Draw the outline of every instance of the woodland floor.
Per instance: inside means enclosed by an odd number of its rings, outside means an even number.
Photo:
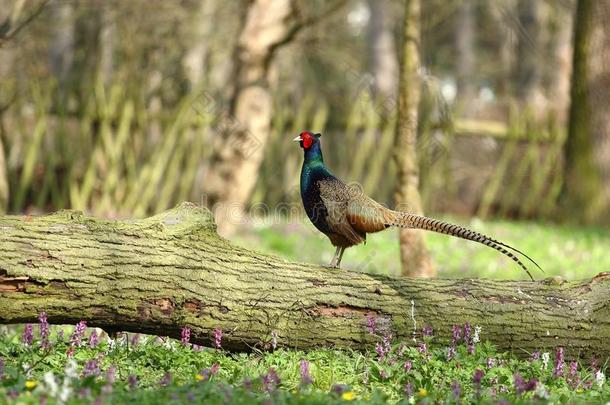
[[[378,336],[378,344],[364,353],[323,349],[306,352],[280,350],[270,353],[233,354],[222,351],[222,336],[218,340],[219,348],[205,349],[171,339],[122,333],[113,341],[100,331],[88,328],[75,333],[72,326],[51,326],[48,338],[42,338],[40,325],[0,326],[0,403],[153,403],[158,404],[196,402],[217,404],[236,403],[304,404],[315,403],[527,403],[609,403],[610,383],[606,383],[607,366],[592,358],[576,363],[564,362],[561,347],[549,353],[528,353],[529,359],[520,360],[511,353],[497,353],[493,346],[485,343],[485,330],[476,331],[476,325],[456,325],[454,329],[455,343],[448,347],[436,344],[433,331],[413,348],[407,348],[384,332],[383,327],[371,320],[370,332]],[[610,230],[524,223],[474,221],[465,225],[510,244],[530,254],[547,272],[536,277],[561,276],[568,279],[585,278],[610,269]],[[518,267],[498,253],[482,245],[429,233],[428,243],[442,277],[486,277],[513,279],[526,277]],[[301,261],[326,264],[332,256],[333,247],[307,223],[267,225],[263,222],[240,231],[235,243]],[[343,267],[355,270],[398,275],[398,250],[394,230],[370,236],[367,245],[350,249],[345,253]],[[480,340],[473,339],[476,332]]]

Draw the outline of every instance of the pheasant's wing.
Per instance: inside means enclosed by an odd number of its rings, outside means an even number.
[[[330,232],[341,236],[348,240],[351,244],[359,244],[365,240],[365,233],[356,231],[347,218],[347,214],[350,192],[347,186],[336,178],[319,180],[320,196],[325,208],[326,222],[329,228]]]
[[[346,216],[348,221],[356,231],[363,233],[371,233],[380,231],[386,229],[394,220],[396,215],[394,211],[388,209],[363,193],[361,189],[356,185],[351,185],[348,187],[349,197]]]

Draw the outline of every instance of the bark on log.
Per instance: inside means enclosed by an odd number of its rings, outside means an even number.
[[[425,325],[431,325],[440,341],[449,341],[452,325],[469,322],[482,328],[481,339],[493,342],[501,349],[522,353],[564,346],[568,356],[588,358],[593,355],[606,359],[610,354],[610,272],[586,281],[566,282],[555,279],[537,282],[474,280],[429,280],[385,277],[290,262],[235,246],[217,235],[212,217],[207,210],[186,203],[159,215],[144,220],[118,221],[95,219],[74,211],[63,211],[43,217],[0,216],[0,323],[36,322],[39,311],[46,311],[50,322],[59,324],[74,323],[82,319],[104,329],[147,333],[179,337],[181,327],[188,325],[192,330],[192,341],[203,344],[211,343],[214,328],[223,328],[223,348],[234,350],[248,350],[254,347],[269,348],[273,335],[277,335],[277,347],[302,348],[332,347],[369,348],[376,339],[367,332],[367,315],[388,319],[395,336],[412,341]]]

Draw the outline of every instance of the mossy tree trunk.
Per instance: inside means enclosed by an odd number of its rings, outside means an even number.
[[[50,322],[58,324],[75,323],[83,318],[91,325],[111,331],[129,331],[179,337],[182,326],[191,327],[194,342],[210,344],[215,327],[223,330],[223,347],[230,350],[268,349],[273,335],[277,335],[277,346],[304,349],[330,347],[363,349],[370,347],[375,338],[367,332],[368,316],[388,319],[394,335],[414,344],[412,337],[418,338],[423,325],[430,325],[441,342],[449,342],[452,325],[469,322],[482,328],[481,338],[496,343],[501,350],[513,350],[518,354],[564,346],[571,357],[610,356],[610,273],[580,282],[544,281],[540,282],[398,279],[290,262],[234,246],[217,235],[211,213],[190,204],[184,204],[157,216],[139,221],[111,221],[92,218],[73,211],[63,211],[44,217],[0,217],[0,323],[36,322],[39,313],[46,310]]]
[[[607,3],[593,0],[578,0],[574,28],[574,48],[568,135],[565,147],[564,183],[560,200],[561,215],[568,218],[593,223],[598,223],[610,214],[609,206],[610,198],[610,114],[608,107],[610,100],[610,33],[607,27],[607,19],[610,15],[610,8]]]

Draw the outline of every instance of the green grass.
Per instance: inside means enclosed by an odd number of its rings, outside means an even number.
[[[533,264],[525,262],[536,279],[557,276],[570,280],[587,278],[610,269],[610,229],[524,222],[494,221],[485,222],[475,219],[467,223],[450,217],[448,221],[460,224],[509,244],[529,255],[544,269],[543,274]],[[439,278],[462,278],[527,279],[527,275],[516,264],[500,253],[480,244],[431,232],[426,232],[427,244],[439,272]],[[262,220],[233,239],[238,243],[249,248],[279,255],[288,259],[325,265],[330,262],[335,248],[305,218],[291,223]],[[346,250],[342,264],[342,268],[378,274],[399,275],[400,269],[397,230],[391,229],[386,231],[368,236],[366,245],[360,245]]]
[[[543,399],[553,402],[600,402],[610,400],[610,384],[603,383],[599,369],[582,364],[556,366],[554,352],[546,364],[543,358],[519,360],[505,353],[497,353],[492,345],[469,340],[472,350],[468,350],[465,339],[461,339],[455,347],[455,355],[448,360],[448,348],[434,344],[434,335],[420,342],[419,348],[407,347],[399,342],[384,343],[383,333],[378,331],[379,345],[386,353],[373,350],[362,352],[330,350],[315,350],[307,352],[279,350],[269,353],[231,354],[221,350],[195,348],[170,339],[163,340],[149,336],[140,337],[136,344],[132,340],[134,335],[122,335],[112,344],[104,337],[97,346],[89,346],[87,330],[79,347],[79,339],[71,339],[72,328],[56,327],[50,337],[50,348],[42,349],[38,338],[29,344],[22,343],[23,327],[5,328],[0,332],[0,356],[4,367],[0,374],[0,403],[38,404],[44,399],[49,403],[137,403],[158,404],[191,402],[195,401],[215,404],[238,403],[284,404],[335,403],[420,403],[454,402],[495,403],[503,399],[511,402],[526,403]],[[532,384],[522,392],[518,392],[517,374]],[[304,381],[301,369],[302,360],[309,365],[309,381]],[[278,378],[270,383],[264,380],[275,372]],[[64,331],[64,339],[57,337],[58,330]],[[71,340],[74,347],[70,357]],[[563,375],[555,375],[558,368]],[[478,372],[480,382],[475,381]]]

